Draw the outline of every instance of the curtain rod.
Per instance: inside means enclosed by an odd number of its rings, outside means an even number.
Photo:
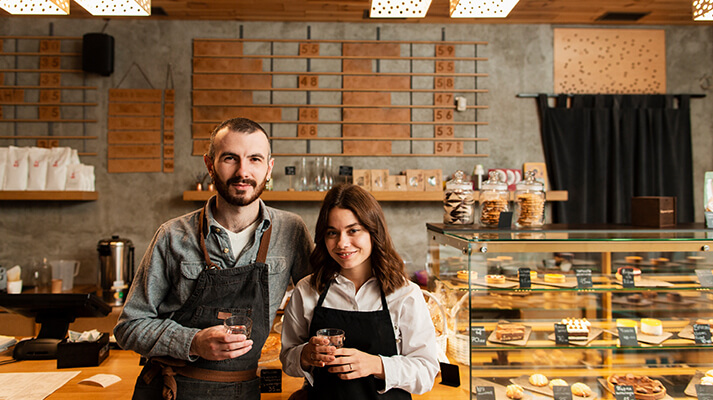
[[[520,93],[515,96],[521,98],[536,98],[540,95],[536,93]],[[707,94],[673,94],[673,96],[681,96],[686,95],[692,98],[705,98]],[[580,94],[547,94],[548,97],[558,97],[561,95],[565,95],[571,97]],[[592,95],[590,94],[582,94],[585,95]],[[632,95],[638,95],[637,93]],[[668,94],[663,94],[666,95]]]

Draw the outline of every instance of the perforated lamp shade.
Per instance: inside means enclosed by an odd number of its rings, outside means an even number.
[[[151,0],[73,0],[94,16],[151,16]]]
[[[713,21],[713,0],[694,0],[692,4],[693,12],[693,19],[697,21]]]
[[[520,0],[450,0],[450,18],[505,18]]]
[[[70,7],[69,0],[0,0],[0,7],[11,14],[40,15],[68,15],[70,12]]]
[[[371,3],[370,18],[421,18],[425,17],[431,3],[431,0],[372,0]]]

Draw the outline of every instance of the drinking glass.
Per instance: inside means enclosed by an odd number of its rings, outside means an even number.
[[[252,326],[252,321],[249,317],[245,316],[232,316],[224,319],[224,326],[227,332],[231,334],[244,334],[249,340]]]
[[[343,330],[332,328],[324,328],[326,329],[321,329],[316,332],[316,336],[321,337],[325,337],[329,339],[329,345],[339,348],[343,347],[344,342],[345,338],[345,334]]]

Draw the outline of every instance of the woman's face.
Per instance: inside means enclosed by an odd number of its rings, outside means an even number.
[[[359,222],[354,214],[351,210],[340,208],[334,208],[329,212],[327,224],[327,230],[325,236],[325,245],[330,255],[341,267],[342,271],[349,270],[353,272],[357,272],[363,269],[371,269],[370,257],[372,249],[370,234]]]

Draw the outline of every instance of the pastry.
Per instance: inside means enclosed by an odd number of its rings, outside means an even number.
[[[700,383],[702,385],[713,386],[713,377],[709,376],[705,376],[701,378]]]
[[[585,340],[588,338],[591,326],[591,323],[585,318],[580,319],[572,318],[566,318],[561,321],[562,324],[566,325],[568,336],[568,340],[572,341]]]
[[[553,386],[568,386],[567,382],[562,379],[552,379],[549,384],[549,388],[553,388]]]
[[[500,284],[505,283],[505,276],[501,275],[486,275],[485,278],[486,279],[486,283],[491,284]]]
[[[506,387],[506,395],[508,398],[515,399],[522,399],[524,395],[524,389],[520,386],[516,384],[511,384]]]
[[[662,399],[666,394],[666,389],[660,381],[652,379],[646,376],[630,374],[612,374],[607,379],[607,384],[611,392],[615,392],[615,386],[620,385],[625,385],[632,386],[634,389],[635,398],[638,400],[655,400]]]
[[[655,258],[651,260],[654,265],[663,265],[669,262],[670,261],[668,258],[660,257],[659,258]]]
[[[545,282],[550,283],[564,283],[565,281],[565,276],[562,274],[545,274],[544,279]]]
[[[630,266],[625,266],[617,269],[616,275],[616,279],[621,280],[623,280],[621,271],[624,269],[629,269],[633,270],[634,281],[636,282],[640,281],[641,277],[641,270],[638,268]]]
[[[706,371],[705,376],[709,377],[713,377],[713,369]]]
[[[497,340],[502,341],[506,341],[523,340],[525,333],[525,329],[524,325],[516,323],[500,323],[496,326],[495,333]]]
[[[457,272],[457,278],[463,281],[470,281],[471,283],[477,280],[478,278],[478,272],[476,271],[461,270]]]
[[[538,374],[534,374],[529,377],[529,383],[535,386],[539,387],[543,387],[547,385],[549,381],[548,379],[545,375],[537,373]]]
[[[588,397],[592,395],[592,391],[590,387],[586,384],[581,382],[575,382],[571,387],[571,391],[573,395],[580,397]]]
[[[666,294],[666,298],[668,301],[675,302],[680,302],[682,301],[682,297],[680,293],[670,292]]]
[[[641,294],[633,294],[628,296],[627,297],[627,301],[631,303],[636,304],[641,303],[641,302],[643,298]]]
[[[629,319],[617,319],[616,322],[616,326],[619,327],[632,327],[636,329],[638,332],[638,325],[636,321]]]
[[[642,261],[643,259],[643,257],[639,256],[626,256],[625,258],[626,262],[631,263],[638,263]]]
[[[536,280],[538,278],[538,274],[537,271],[531,270],[530,273],[530,277],[531,281]]]
[[[641,318],[641,332],[645,334],[655,336],[659,336],[663,334],[663,329],[661,321],[657,319],[649,318]]]

